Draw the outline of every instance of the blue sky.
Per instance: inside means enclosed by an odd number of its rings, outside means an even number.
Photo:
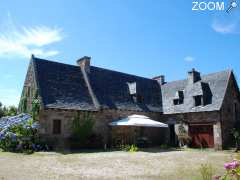
[[[164,74],[167,81],[176,80],[186,78],[187,71],[194,67],[203,74],[229,69],[233,69],[240,83],[240,6],[229,14],[223,11],[192,11],[192,1],[124,0],[84,0],[67,0],[44,0],[38,1],[26,0],[16,1],[11,0],[1,2],[0,11],[0,83],[0,99],[5,105],[18,104],[31,53],[38,57],[76,65],[76,59],[86,55],[92,57],[91,65],[107,68],[151,78],[158,75]],[[230,3],[226,0],[225,5]]]

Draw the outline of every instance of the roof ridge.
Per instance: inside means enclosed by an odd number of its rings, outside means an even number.
[[[132,74],[119,71],[105,68],[96,66],[92,66],[91,64],[90,68],[93,67],[91,68],[96,68],[101,69],[107,71],[109,71],[117,73],[126,75],[130,76],[134,76],[134,77],[150,80],[155,81],[157,81],[150,78],[145,77]],[[34,60],[38,60],[45,61],[47,62],[60,64],[69,66],[78,67],[79,67],[78,65],[74,65],[61,62],[49,60],[48,59],[44,59],[35,57],[31,58]]]
[[[49,60],[47,59],[45,59],[34,57],[31,59],[34,61],[38,61],[38,60],[42,61],[46,61],[47,62],[60,64],[69,66],[78,67],[80,67],[78,65],[74,65],[61,62]]]
[[[147,80],[156,81],[156,80],[149,78],[145,77],[132,74],[119,71],[115,70],[109,69],[104,68],[95,66],[89,66],[91,67],[101,69],[106,71],[110,71],[116,73],[123,74],[124,75],[133,76],[139,78],[146,79]]]
[[[201,75],[201,77],[204,77],[213,75],[225,72],[231,73],[232,71],[232,69],[228,69],[224,70],[216,72],[205,74]],[[187,81],[187,78],[183,79],[170,81],[164,84],[163,86],[168,84],[182,81]]]

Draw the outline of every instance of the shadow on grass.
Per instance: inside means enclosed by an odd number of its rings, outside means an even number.
[[[119,151],[116,149],[105,149],[107,150],[101,149],[65,149],[63,150],[55,150],[56,153],[59,153],[64,155],[73,154],[77,154],[84,153],[82,154],[87,153],[103,153],[110,152]]]
[[[117,152],[126,152],[128,151],[121,150],[117,148],[109,148],[105,150],[103,149],[83,149],[65,150],[67,149],[61,150],[55,150],[56,153],[59,153],[65,155],[71,154],[88,153],[100,153]],[[139,148],[137,152],[141,152],[154,153],[169,152],[174,151],[180,151],[183,149],[177,148],[164,148],[154,147],[151,147],[147,148]]]
[[[171,147],[167,148],[154,147],[151,147],[147,148],[139,148],[139,150],[137,151],[142,152],[156,153],[167,152],[178,151],[182,151],[182,149],[178,148]]]
[[[80,148],[82,149],[60,149],[48,151],[40,151],[36,152],[36,153],[40,152],[53,153],[53,154],[58,153],[63,155],[76,154],[82,154],[101,153],[110,153],[115,152],[130,153],[127,151],[125,151],[118,148],[107,148],[106,150],[104,149],[92,149],[94,148],[89,149],[85,148]],[[150,147],[146,148],[138,148],[138,151],[136,152],[156,153],[160,153],[181,151],[198,152],[215,152],[216,150],[210,148],[210,149],[187,148],[167,147],[169,148],[155,147]],[[30,155],[35,154],[35,152],[9,152],[1,151],[0,149],[0,154],[3,153],[21,154],[26,155]],[[224,152],[234,152],[234,150],[232,149],[227,149],[229,150],[224,150]]]

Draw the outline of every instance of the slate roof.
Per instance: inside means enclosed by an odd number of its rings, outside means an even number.
[[[163,112],[162,111],[161,92],[159,84],[154,80],[118,72],[97,67],[91,66],[88,76],[93,91],[99,103],[101,108],[141,111]],[[96,111],[97,109],[94,105],[83,77],[83,75],[79,66],[64,64],[45,60],[33,57],[35,58],[32,58],[34,66],[39,92],[45,108],[55,108],[66,109],[83,110]],[[137,93],[143,97],[143,103],[135,103],[130,96],[127,82],[136,82],[137,86]]]
[[[201,76],[201,80],[192,84],[189,84],[187,79],[167,83],[161,86],[162,94],[163,110],[164,114],[170,114],[181,113],[194,112],[211,111],[220,110],[226,91],[230,75],[232,71],[229,70],[210,74]],[[184,91],[184,103],[179,105],[174,105],[173,100],[176,96],[176,91]],[[199,95],[204,95],[206,105],[202,106],[194,107],[194,101],[193,97]]]
[[[153,111],[162,112],[162,105],[161,98],[160,87],[157,81],[150,79],[140,77],[119,72],[113,71],[91,66],[91,71],[89,75],[91,85],[96,96],[99,102],[103,108],[124,109],[130,110],[143,111]],[[136,82],[137,88],[137,93],[143,97],[143,103],[134,103],[130,95],[128,84],[128,82]]]
[[[231,72],[233,71],[229,70],[201,76],[201,80],[192,84],[189,84],[187,79],[166,83],[160,86],[156,80],[150,79],[92,66],[90,66],[90,72],[88,75],[89,81],[93,92],[99,104],[101,109],[113,109],[152,112],[162,112],[165,114],[185,113],[192,112],[213,111],[220,110],[223,100]],[[37,83],[42,100],[45,108],[69,109],[76,110],[80,110],[97,111],[99,108],[94,105],[92,96],[90,94],[81,70],[79,66],[64,64],[32,57]],[[136,82],[137,94],[143,96],[143,103],[138,103],[134,102],[129,91],[128,83],[133,83]],[[193,97],[198,95],[203,95],[205,104],[202,106],[194,107]],[[183,91],[184,104],[174,105],[172,101],[180,95],[177,91]]]
[[[75,66],[44,60],[36,58],[32,58],[35,72],[36,76],[36,80],[39,87],[39,93],[42,99],[44,107],[47,108],[73,109],[74,110],[96,110],[91,98],[89,94],[79,66]]]

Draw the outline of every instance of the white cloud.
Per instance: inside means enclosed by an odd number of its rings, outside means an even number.
[[[50,50],[44,46],[61,41],[63,37],[61,29],[57,28],[52,28],[44,26],[27,27],[25,26],[20,27],[16,27],[10,18],[8,18],[7,22],[4,23],[8,25],[7,29],[5,26],[4,30],[0,31],[0,56],[8,57],[9,56],[28,58],[29,58],[31,54],[33,54],[37,56],[46,57],[57,55],[59,52],[56,50]]]
[[[238,21],[226,22],[227,21],[223,22],[225,21],[214,20],[212,24],[212,29],[216,32],[223,34],[236,34],[240,33],[240,29]]]
[[[235,30],[235,24],[222,24],[214,22],[212,25],[213,30],[217,32],[225,34],[229,33],[233,33]]]
[[[53,29],[43,26],[40,27],[30,28],[23,27],[23,34],[18,34],[20,42],[25,45],[35,45],[39,47],[50,44],[54,42],[57,42],[62,40],[62,36],[60,34],[61,30],[55,28]]]
[[[188,62],[192,62],[195,61],[195,58],[191,56],[186,56],[184,59],[184,61]]]

